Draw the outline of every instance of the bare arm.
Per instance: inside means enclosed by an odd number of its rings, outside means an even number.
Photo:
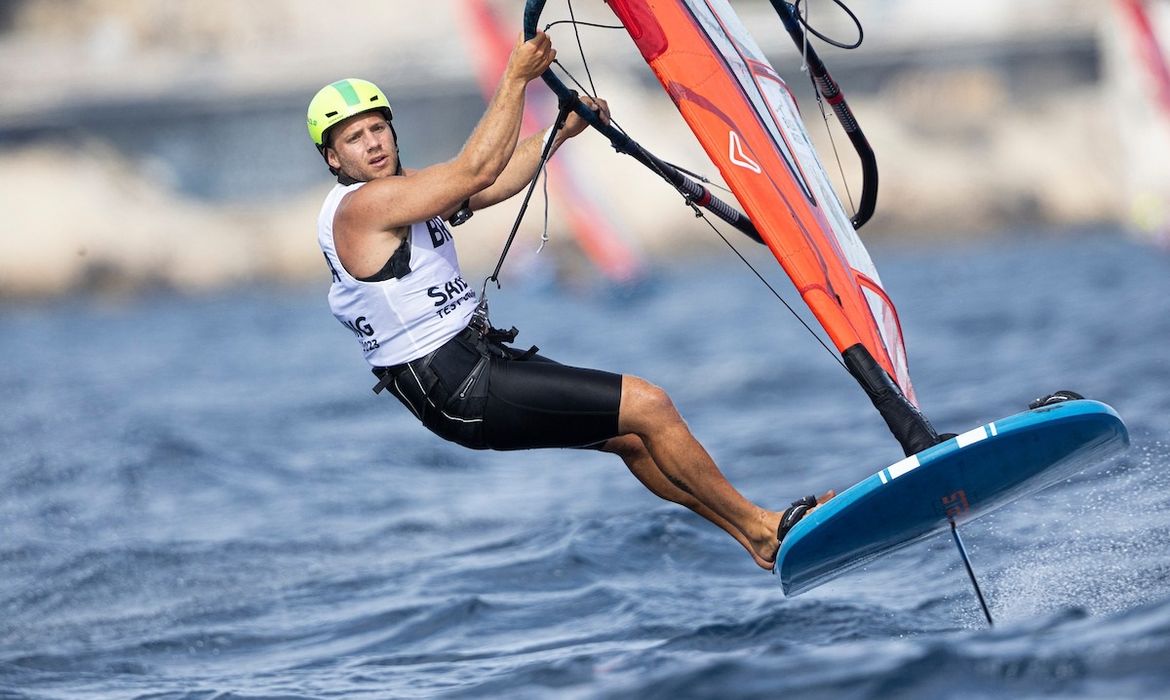
[[[394,233],[411,224],[454,210],[460,203],[494,183],[512,158],[517,140],[523,111],[525,86],[549,66],[556,55],[546,34],[539,33],[531,40],[518,42],[495,94],[485,113],[458,155],[452,160],[403,175],[378,178],[350,194],[338,209],[335,221],[335,236],[348,237]]]
[[[470,205],[473,210],[485,208],[510,198],[525,188],[536,174],[548,129],[520,141],[506,167],[493,184],[471,197]],[[553,147],[553,154],[566,141],[581,133],[588,124],[573,112],[556,135]],[[594,100],[588,97],[582,97],[583,101],[598,112],[603,122],[609,123],[609,111],[607,103],[603,100]],[[453,209],[445,214],[455,213]]]
[[[510,198],[525,188],[536,174],[548,128],[521,141],[517,146],[511,160],[493,184],[470,198],[470,205],[473,210],[483,209]],[[564,140],[563,136],[558,136],[553,148],[553,153]]]

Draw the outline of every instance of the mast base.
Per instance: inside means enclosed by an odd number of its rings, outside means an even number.
[[[942,440],[926,418],[906,397],[900,388],[861,343],[844,350],[842,354],[847,368],[862,386],[900,444],[907,456],[918,453]]]

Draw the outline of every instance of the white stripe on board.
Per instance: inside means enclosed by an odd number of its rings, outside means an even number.
[[[956,440],[959,447],[965,447],[969,445],[980,441],[988,437],[988,433],[985,426],[980,427],[966,432],[957,436]]]
[[[993,422],[987,425],[990,431],[990,435],[993,437],[998,434],[998,430],[995,422]]]
[[[896,478],[920,466],[920,463],[917,455],[912,455],[890,466],[887,470],[891,480]]]

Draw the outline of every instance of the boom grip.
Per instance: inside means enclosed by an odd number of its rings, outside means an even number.
[[[708,202],[695,202],[708,209],[724,220],[731,221],[739,217],[746,219],[745,215],[729,206],[722,201],[711,196]],[[705,193],[708,191],[704,188],[699,188]],[[762,239],[758,239],[762,243]]]

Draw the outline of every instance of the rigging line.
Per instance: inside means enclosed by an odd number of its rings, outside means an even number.
[[[567,4],[571,22],[572,22],[575,36],[578,47],[591,89],[590,95],[596,96],[597,93],[587,61],[586,61],[580,34],[574,14],[572,0],[568,0]]]
[[[793,5],[796,10],[796,17],[808,32],[825,42],[835,47],[847,50],[856,49],[862,44],[864,37],[864,32],[862,24],[858,18],[848,6],[841,0],[831,0],[847,14],[857,28],[858,32],[858,38],[854,43],[850,44],[839,42],[821,33],[811,26],[808,19],[808,10],[806,9],[804,17],[800,13],[800,7],[802,0],[795,0]]]
[[[596,95],[589,90],[558,60],[554,59],[553,64],[562,71],[569,80],[583,93],[596,99]]]
[[[674,168],[696,180],[712,186],[723,191],[734,195],[733,191],[719,183],[712,180],[706,176],[692,171],[675,163],[661,159],[668,165]]]
[[[593,83],[587,61],[582,50],[581,55],[583,64],[585,68],[591,89],[586,89],[584,85],[559,61],[554,59],[553,64],[583,93],[594,99],[598,99],[596,89]],[[609,124],[623,135],[633,140],[620,124],[615,120],[611,114]],[[579,35],[578,37],[578,43],[580,48]]]
[[[583,64],[585,68],[591,89],[586,89],[584,85],[559,61],[554,59],[553,64],[583,93],[594,99],[598,99],[596,89],[593,83],[587,61],[585,57],[582,48],[581,55]],[[623,135],[633,140],[620,124],[615,120],[611,114],[609,124]],[[578,44],[580,49],[580,40],[578,34]]]
[[[692,203],[691,207],[696,213],[724,242],[735,254],[755,275],[765,286],[801,324],[818,343],[826,350],[836,363],[848,372],[848,368],[838,353],[831,348],[795,310],[759,271],[708,218],[699,208]]]
[[[817,104],[821,114],[834,154],[843,186],[846,192],[853,215],[856,216],[857,212],[857,208],[852,196],[851,190],[843,166],[840,154],[833,135],[833,131],[828,119],[824,103],[821,94],[817,88],[815,79],[810,74],[810,79]]]
[[[546,32],[554,26],[562,24],[574,24],[589,27],[603,29],[624,29],[624,25],[609,25],[585,21],[575,20],[557,20],[547,24],[544,29]]]
[[[501,287],[498,276],[515,238],[527,209],[533,193],[539,181],[540,172],[545,168],[552,153],[557,134],[564,126],[568,116],[572,112],[572,108],[567,102],[562,104],[556,120],[542,148],[536,172],[530,182],[518,213],[493,272],[484,282],[481,303],[486,303],[486,290],[489,282],[495,282],[498,290]]]
[[[594,99],[598,99],[597,95],[589,91],[561,62],[554,60],[553,64],[583,93]],[[611,113],[609,123],[612,127],[623,135],[631,140],[635,140],[629,134],[616,120]]]
[[[589,91],[582,84],[563,64],[554,59],[553,65],[560,69],[571,82],[585,94],[594,99],[598,99],[596,94]],[[633,140],[620,124],[614,118],[611,113],[609,124],[624,136]]]
[[[809,73],[808,54],[809,47],[808,36],[808,32],[802,32],[802,44],[801,51],[802,59],[801,72]],[[805,8],[805,16],[802,17],[798,0],[794,6],[796,16],[798,20],[804,27],[809,27],[807,17],[809,11],[808,7]]]
[[[549,176],[547,167],[542,167],[541,171],[543,188],[544,208],[544,212],[543,229],[539,246],[536,252],[537,254],[541,253],[546,244],[550,241],[549,228],[549,209],[548,180]]]

